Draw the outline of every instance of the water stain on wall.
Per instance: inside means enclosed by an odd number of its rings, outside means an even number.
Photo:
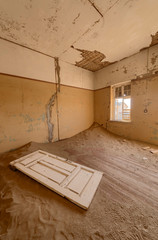
[[[55,15],[56,16],[52,16],[46,19],[47,18],[42,19],[47,22],[47,27],[48,29],[52,29],[53,31],[57,32],[58,28],[56,20],[57,20],[57,16]]]
[[[127,69],[124,65],[123,67],[123,71],[126,75],[127,73]]]
[[[22,31],[24,33],[26,25],[26,23],[22,22],[21,23],[17,21],[12,19],[6,14],[2,12],[0,12],[0,29],[2,34],[6,34],[6,36],[11,38],[13,40],[17,40],[17,36],[14,32],[14,31],[18,31],[18,32]]]
[[[153,53],[151,59],[151,64],[154,65],[154,69],[156,67],[156,63],[158,58],[158,55],[155,53]]]

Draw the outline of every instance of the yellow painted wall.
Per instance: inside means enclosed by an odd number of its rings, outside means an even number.
[[[48,142],[48,131],[46,113],[46,106],[50,98],[55,91],[56,85],[52,83],[37,81],[23,78],[0,74],[0,152],[4,152],[21,146],[31,141],[42,142]],[[94,120],[93,102],[93,91],[71,87],[61,86],[61,91],[58,97],[59,126],[60,139],[67,138],[72,136],[82,131],[91,126]],[[58,140],[57,110],[56,103],[52,109],[52,122],[54,125],[54,134],[53,141]]]
[[[103,124],[104,128],[105,126],[106,128],[107,122],[110,118],[110,87],[108,87],[103,89],[97,90],[94,93],[94,116],[95,122],[100,123],[98,124]]]
[[[110,87],[95,91],[95,121],[103,125],[110,131],[126,138],[139,140],[158,145],[158,110],[157,106],[158,100],[158,78],[156,75],[155,77],[139,80],[135,80],[131,82],[132,112],[131,110],[132,119],[130,123],[121,122],[113,121],[109,121],[110,117],[110,113],[109,109],[110,105]],[[143,113],[146,106],[149,112]]]
[[[68,138],[88,128],[93,124],[94,120],[94,91],[83,89],[75,88],[67,86],[61,86],[61,91],[58,97],[59,107],[59,119],[60,139]]]

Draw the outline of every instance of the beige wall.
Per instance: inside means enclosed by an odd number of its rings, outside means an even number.
[[[106,128],[107,124],[108,119],[109,121],[110,115],[110,87],[108,87],[106,88],[94,91],[94,118],[95,122],[96,122],[102,125]]]
[[[88,128],[93,124],[94,120],[94,92],[90,90],[88,90],[76,88],[65,86],[61,86],[61,91],[58,97],[59,107],[59,121],[60,139],[67,138],[72,136]]]
[[[110,86],[114,84],[118,84],[122,82],[130,81],[134,79],[143,78],[150,75],[151,76],[158,72],[158,44],[146,49],[145,49],[138,53],[122,60],[108,66],[94,73],[94,77],[95,81],[94,84],[94,88],[95,90]]]
[[[0,39],[0,73],[8,74],[16,76],[25,77],[25,78],[39,80],[54,83],[56,83],[54,57],[49,57],[39,53],[17,45],[4,40]],[[93,72],[80,68],[62,61],[59,61],[60,69],[61,83],[64,85],[83,88],[93,90],[94,88],[94,81],[93,76],[94,78]]]
[[[154,76],[158,71],[158,44],[152,47],[119,62],[113,64],[95,73],[82,69],[61,61],[59,61],[60,68],[61,92],[58,96],[58,101],[59,121],[57,121],[57,108],[56,103],[52,110],[52,121],[54,125],[54,141],[58,140],[58,128],[60,134],[59,139],[70,137],[87,128],[93,123],[95,111],[95,121],[103,125],[113,132],[128,138],[137,139],[158,144],[158,135],[156,118],[158,118],[156,105],[157,97],[156,93],[158,80]],[[44,142],[48,142],[48,134],[46,114],[46,106],[50,98],[55,91],[55,83],[57,80],[55,73],[55,68],[54,59],[21,47],[0,39],[0,48],[2,53],[0,56],[0,72],[5,73],[0,75],[0,152],[6,151],[20,146],[30,141]],[[135,79],[132,84],[133,103],[132,116],[132,123],[127,123],[109,122],[110,110],[110,85]],[[147,81],[149,83],[147,91],[150,111],[146,114],[142,113],[147,96],[143,89],[146,88],[146,80],[137,81],[136,79],[147,77],[151,76]],[[20,77],[12,77],[8,74],[12,74]],[[37,81],[30,79],[42,80]],[[95,86],[96,91],[93,90]]]
[[[131,82],[132,86],[131,94],[132,96],[132,121],[129,123],[120,122],[112,121],[108,121],[110,117],[109,113],[110,99],[110,89],[109,87],[99,90],[95,90],[95,121],[105,125],[108,130],[114,133],[122,136],[126,138],[139,140],[158,145],[158,106],[157,108],[158,100],[158,76],[139,80],[134,80]],[[144,113],[144,109],[147,107],[148,111],[147,113]]]
[[[55,91],[55,84],[27,79],[23,78],[0,74],[0,145],[0,152],[11,150],[31,141],[42,142],[48,142],[48,132],[46,114],[46,106],[50,98]],[[61,86],[61,92],[58,97],[59,123],[59,127],[60,139],[70,137],[89,127],[94,122],[93,109],[93,91],[84,89],[75,88],[73,87]],[[58,140],[57,108],[56,104],[52,109],[52,122],[54,125],[54,134],[53,141]]]

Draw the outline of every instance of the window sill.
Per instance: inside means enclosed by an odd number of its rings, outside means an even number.
[[[111,122],[122,123],[131,123],[131,119],[130,121],[126,121],[114,120],[110,120],[107,122]]]

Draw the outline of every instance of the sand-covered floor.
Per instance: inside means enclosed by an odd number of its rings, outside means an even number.
[[[90,129],[79,134],[69,139],[54,143],[46,144],[30,143],[21,148],[11,152],[0,155],[0,240],[7,240],[75,240],[158,240],[158,155],[142,149],[143,146],[147,146],[147,144],[130,140],[125,141],[121,138],[109,133],[102,128],[95,125]],[[87,166],[105,172],[97,191],[88,211],[83,210],[66,199],[60,196],[18,171],[14,172],[9,167],[9,162],[34,151],[39,149],[44,150]]]

